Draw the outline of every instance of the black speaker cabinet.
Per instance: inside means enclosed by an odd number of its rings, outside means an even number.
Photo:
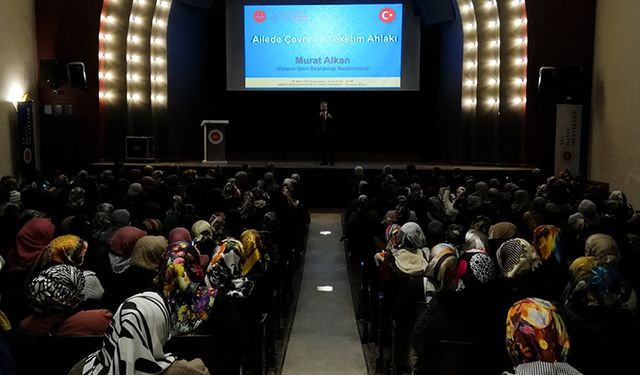
[[[40,75],[40,81],[49,85],[56,88],[59,82],[58,67],[56,59],[40,59],[40,67],[39,71]]]
[[[66,64],[67,70],[68,80],[71,87],[86,89],[87,87],[87,81],[84,63],[80,62],[70,62]]]
[[[147,136],[126,136],[126,147],[125,156],[126,160],[134,160],[151,161],[155,160],[155,138]]]

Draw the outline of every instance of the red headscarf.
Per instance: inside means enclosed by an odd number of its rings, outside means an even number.
[[[55,228],[49,218],[32,218],[21,228],[16,237],[16,250],[8,255],[8,265],[10,271],[25,271],[29,270],[45,248],[54,237]]]

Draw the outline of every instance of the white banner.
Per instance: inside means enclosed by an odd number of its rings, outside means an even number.
[[[565,170],[568,170],[575,175],[579,173],[580,163],[580,147],[583,105],[561,104],[557,104],[556,109],[556,125],[555,148],[555,158],[554,169],[556,175]]]

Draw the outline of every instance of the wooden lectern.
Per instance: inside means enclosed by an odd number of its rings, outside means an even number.
[[[226,128],[229,124],[229,120],[203,120],[201,124],[204,133],[204,157],[203,162],[227,163],[226,156]]]

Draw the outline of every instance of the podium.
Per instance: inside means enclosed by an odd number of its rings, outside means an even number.
[[[203,129],[204,151],[204,157],[203,162],[208,162],[227,163],[226,156],[226,128],[229,124],[229,120],[203,120],[201,126]]]

